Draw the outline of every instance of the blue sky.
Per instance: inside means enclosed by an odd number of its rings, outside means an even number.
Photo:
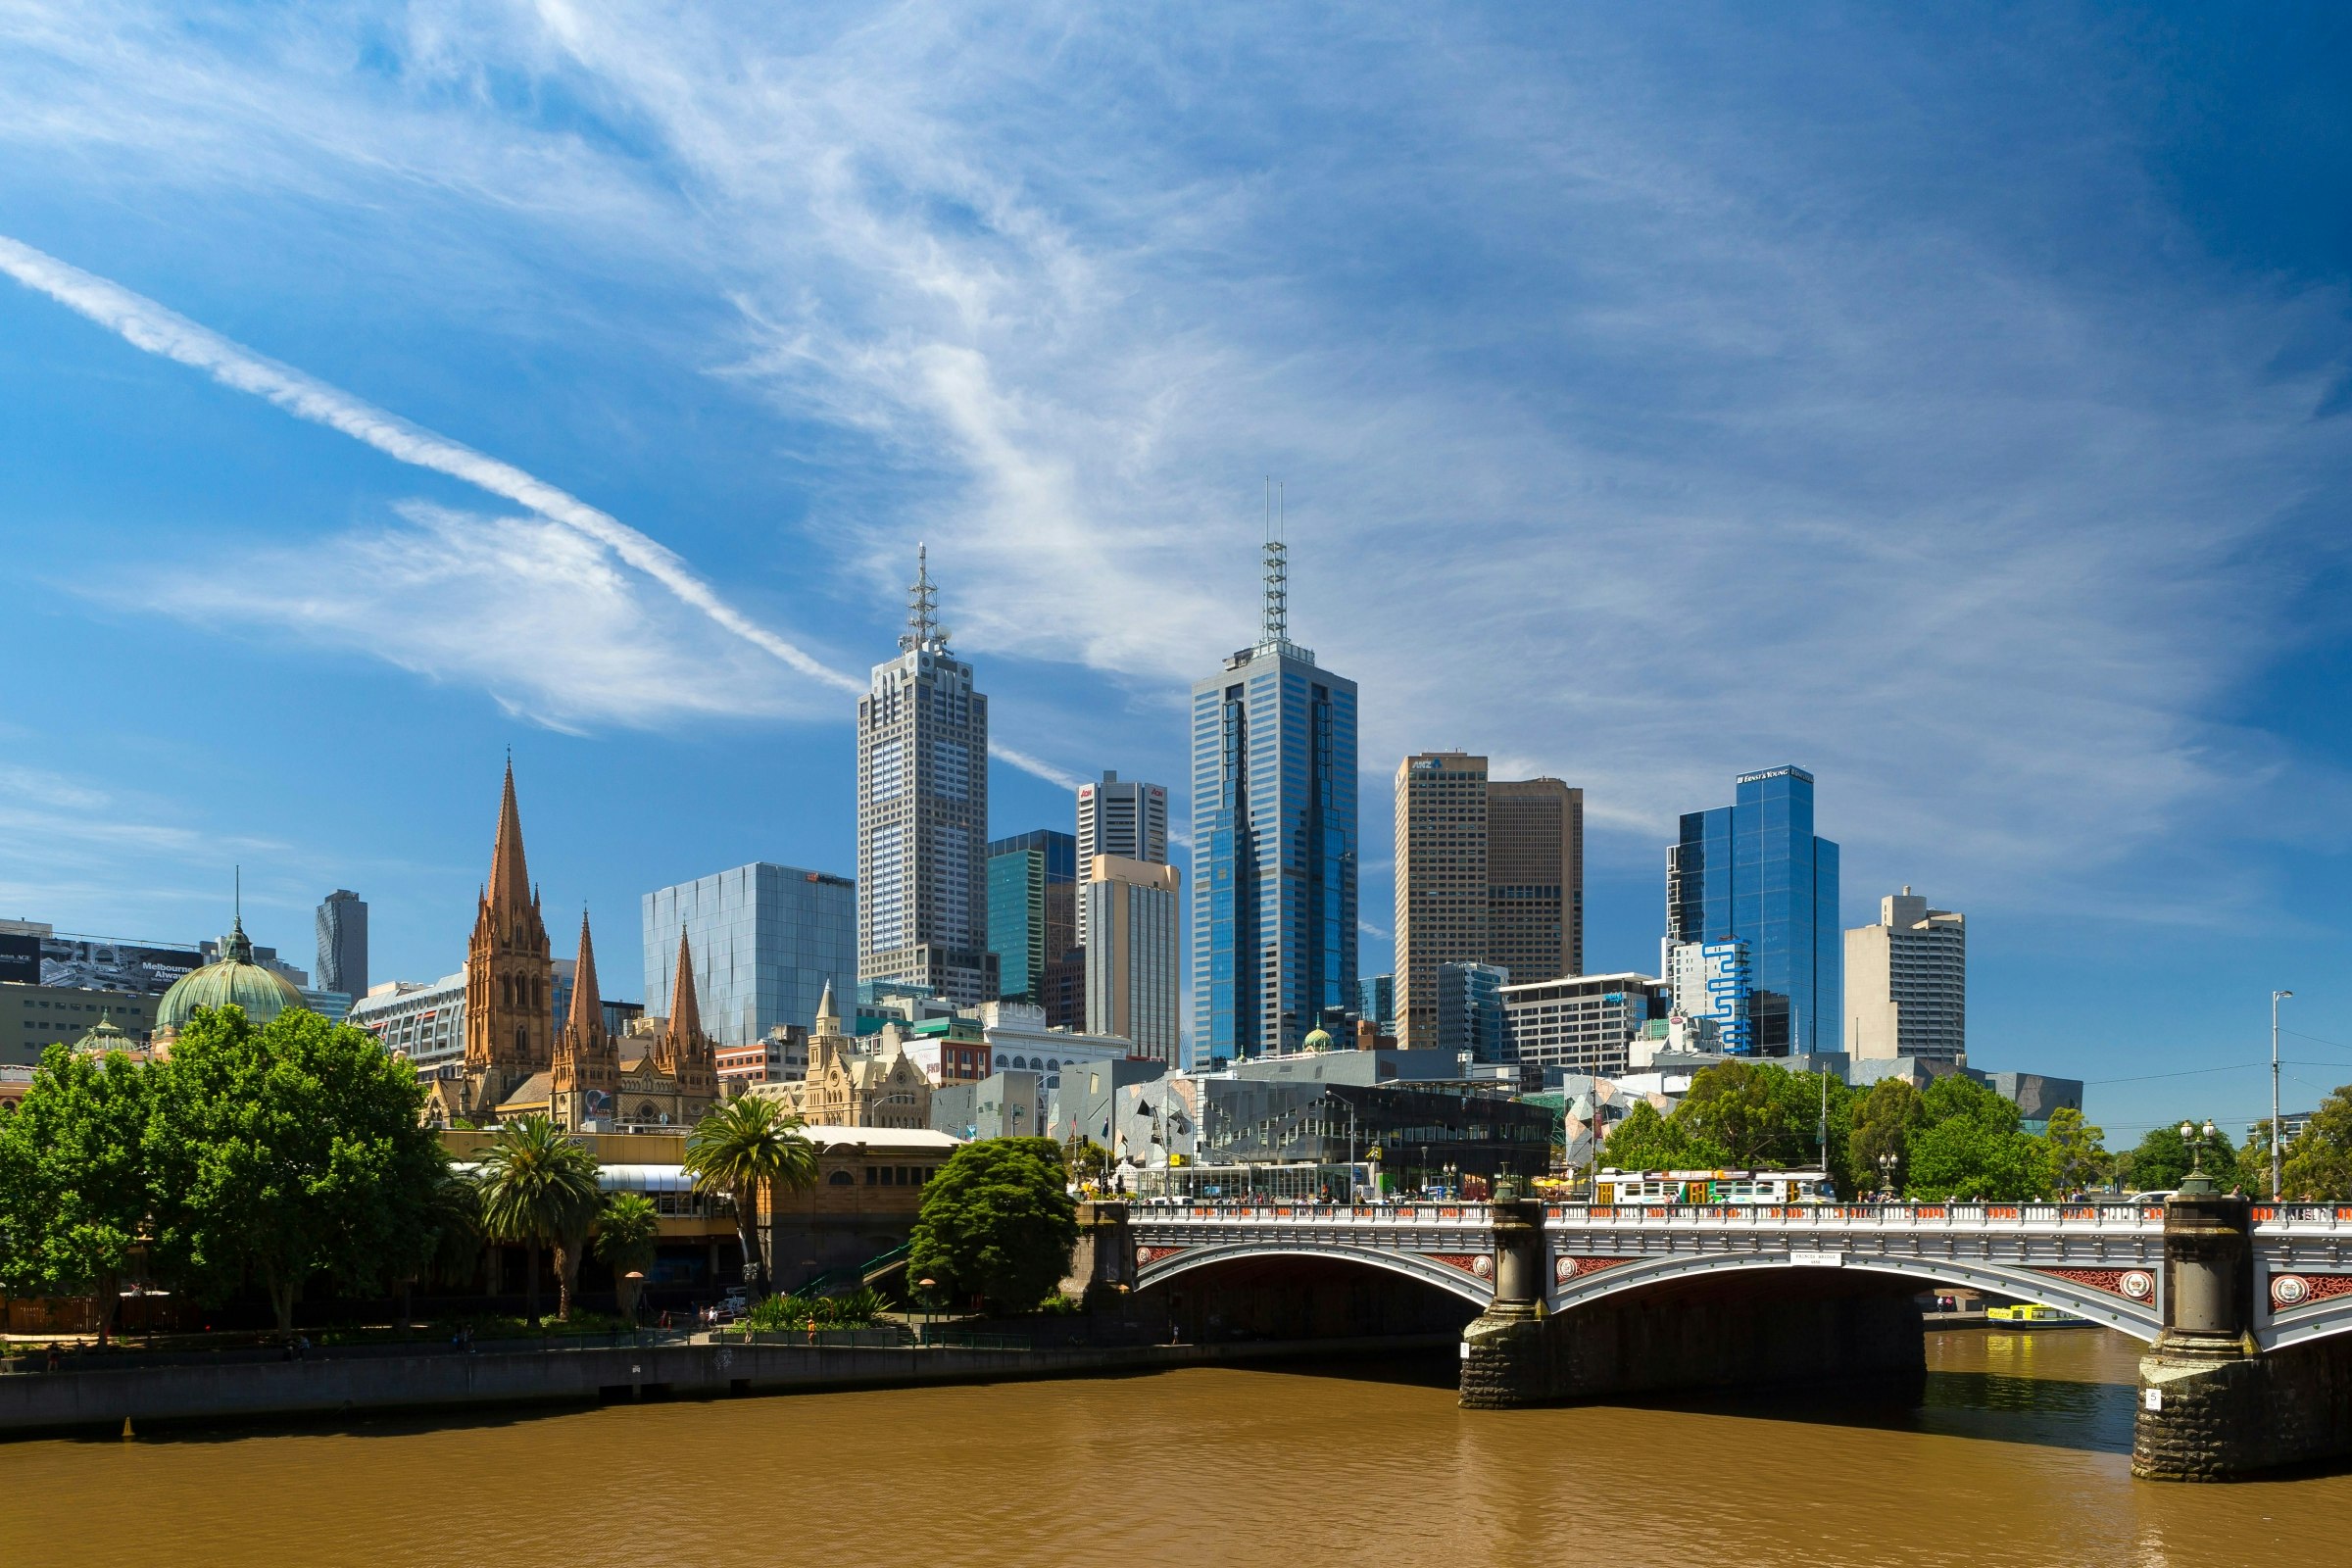
[[[611,990],[636,992],[639,892],[751,858],[852,867],[850,684],[892,646],[915,541],[928,540],[948,618],[995,703],[994,829],[1065,824],[1068,780],[1108,766],[1181,787],[1184,686],[1250,634],[1263,476],[1288,484],[1295,633],[1364,689],[1367,968],[1386,962],[1388,777],[1405,751],[1454,745],[1587,788],[1591,967],[1652,966],[1673,815],[1728,801],[1735,772],[1793,760],[1818,775],[1822,831],[1843,843],[1847,920],[1904,882],[1971,917],[1973,1059],[2091,1078],[2093,1113],[2122,1130],[2187,1111],[2239,1121],[2263,1108],[2268,990],[2290,985],[2290,1102],[2351,1078],[2345,481],[2352,472],[2352,131],[2340,104],[2352,40],[2336,10],[1359,7],[676,8],[474,5],[146,7],[0,4],[0,909],[78,930],[188,940],[223,925],[230,865],[244,864],[250,928],[307,961],[311,906],[339,884],[371,901],[378,977],[453,970],[486,860],[500,757],[514,747],[533,862],[552,909],[591,906]]]

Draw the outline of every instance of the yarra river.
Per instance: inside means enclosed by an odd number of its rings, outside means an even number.
[[[1927,1406],[1880,1415],[1757,1403],[1466,1412],[1456,1409],[1447,1359],[1281,1369],[1192,1369],[1154,1376],[638,1405],[452,1425],[389,1419],[335,1429],[180,1433],[136,1442],[43,1442],[0,1446],[0,1563],[19,1568],[57,1564],[536,1565],[996,1565],[1062,1563],[1480,1568],[1486,1565],[2082,1565],[2121,1568],[2333,1560],[2352,1537],[2352,1474],[2209,1487],[2133,1483],[2128,1473],[2135,1344],[2080,1328],[2030,1335],[1974,1331],[1932,1335]]]

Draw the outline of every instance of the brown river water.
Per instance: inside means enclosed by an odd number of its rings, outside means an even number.
[[[1466,1413],[1455,1406],[1447,1358],[1268,1369],[1192,1369],[1140,1377],[649,1404],[459,1422],[373,1419],[339,1428],[184,1432],[140,1439],[0,1445],[0,1565],[817,1565],[1203,1564],[1203,1568],[1561,1565],[2098,1565],[2103,1568],[2352,1562],[2352,1473],[2216,1487],[2134,1483],[2128,1472],[2135,1344],[2100,1330],[1973,1332],[1931,1335],[1928,1402],[1916,1411],[1802,1408],[1782,1400]]]

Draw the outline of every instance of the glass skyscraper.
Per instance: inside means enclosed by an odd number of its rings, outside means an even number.
[[[1194,685],[1192,713],[1194,1062],[1292,1053],[1327,1010],[1351,1008],[1357,1002],[1357,692],[1354,684],[1318,666],[1311,651],[1288,641],[1286,548],[1278,540],[1265,546],[1265,612],[1258,643],[1228,656],[1221,671]]]
[[[642,896],[646,1009],[657,1016],[669,1015],[679,935],[689,936],[702,1025],[721,1045],[745,1045],[760,1041],[777,1023],[809,1029],[826,985],[833,986],[837,1002],[856,997],[858,974],[856,885],[849,877],[757,861]]]
[[[1814,834],[1814,779],[1802,768],[1784,766],[1739,776],[1734,806],[1682,815],[1679,842],[1670,848],[1666,902],[1670,943],[1741,943],[1746,944],[1754,1049],[1763,1055],[1838,1049],[1840,1037],[1842,935],[1838,912],[1838,846]]]
[[[1046,968],[1078,947],[1076,910],[1077,838],[1072,834],[1041,829],[987,844],[987,944],[999,960],[999,998],[1042,1004]]]

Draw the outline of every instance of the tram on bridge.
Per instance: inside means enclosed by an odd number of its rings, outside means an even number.
[[[1649,1172],[1602,1169],[1594,1182],[1594,1204],[1601,1206],[1740,1206],[1756,1205],[1785,1206],[1835,1201],[1835,1193],[1826,1170],[1677,1170]]]

